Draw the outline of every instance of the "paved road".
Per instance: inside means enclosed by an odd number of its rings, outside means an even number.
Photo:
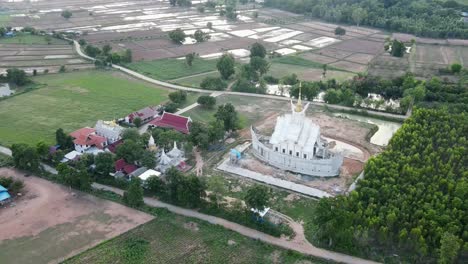
[[[151,78],[139,73],[118,65],[113,64],[112,67],[116,69],[120,70],[132,76],[137,78],[160,86],[169,88],[174,89],[202,93],[211,93],[211,91],[207,90],[188,87],[183,86],[165,82],[161,81]],[[264,98],[271,99],[287,101],[291,100],[290,98],[272,95],[264,94],[258,94],[228,91],[224,91],[223,94],[244,96]],[[303,102],[309,102],[313,105],[322,106],[326,106],[333,109],[340,110],[356,111],[356,108],[337,105],[328,104],[319,102],[307,101]],[[401,119],[403,120],[407,118],[411,112],[408,111],[407,115],[400,115],[369,110],[366,110],[366,112],[376,115],[386,117]],[[74,41],[76,52],[82,57],[94,61],[95,59],[84,54],[81,49],[80,44],[76,41]]]
[[[301,235],[296,239],[289,241],[279,238],[274,237],[250,228],[231,222],[221,218],[200,213],[193,210],[183,208],[162,202],[156,199],[145,197],[144,202],[149,206],[161,208],[165,208],[172,212],[177,214],[195,218],[206,221],[212,224],[220,225],[243,235],[254,239],[258,239],[264,242],[284,248],[294,250],[309,255],[342,263],[365,264],[378,263],[375,262],[326,250],[315,247],[304,239]],[[123,195],[123,190],[116,188],[96,183],[93,183],[92,187],[96,189],[101,189],[111,191],[118,194]],[[301,228],[297,227],[298,229],[301,230]]]

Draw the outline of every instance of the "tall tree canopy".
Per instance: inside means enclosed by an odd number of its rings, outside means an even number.
[[[381,251],[385,256],[397,253],[412,263],[434,263],[434,259],[447,260],[453,260],[462,254],[468,255],[468,201],[468,117],[467,113],[451,114],[445,110],[417,109],[392,138],[386,150],[381,154],[370,159],[365,168],[365,178],[360,181],[356,190],[348,196],[341,196],[320,200],[314,219],[316,226],[315,238],[321,245],[353,253],[366,252],[368,247],[373,251]]]
[[[467,9],[466,5],[460,4],[454,1],[446,1],[424,0],[415,1],[401,0],[368,0],[368,1],[356,0],[265,0],[265,5],[271,7],[275,7],[294,12],[299,13],[337,23],[344,23],[371,26],[389,30],[415,34],[419,36],[441,38],[468,38],[468,27],[461,18],[460,14]]]

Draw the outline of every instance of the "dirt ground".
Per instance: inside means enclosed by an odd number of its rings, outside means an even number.
[[[112,238],[152,219],[152,216],[115,203],[97,198],[33,176],[25,178],[22,173],[12,169],[0,168],[0,175],[23,180],[25,185],[23,196],[8,206],[0,209],[0,222],[2,226],[0,230],[0,258],[2,263],[56,263],[66,258],[88,249],[105,240]]]

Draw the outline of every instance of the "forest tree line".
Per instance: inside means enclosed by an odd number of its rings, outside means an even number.
[[[396,0],[284,0],[265,0],[265,6],[278,8],[316,18],[324,19],[329,22],[371,26],[388,30],[393,31],[409,33],[424,37],[439,38],[460,38],[464,39],[468,38],[468,26],[461,20],[461,12],[468,9],[466,5],[462,5],[455,1],[445,1],[423,0],[418,1]]]
[[[402,261],[412,263],[462,263],[468,259],[468,147],[468,113],[455,114],[439,109],[416,109],[413,114],[396,133],[383,153],[370,159],[365,168],[365,178],[360,181],[356,189],[347,196],[339,196],[332,198],[320,199],[313,223],[317,225],[314,234],[314,240],[321,246],[349,253],[370,256],[386,256],[381,261],[396,263]]]

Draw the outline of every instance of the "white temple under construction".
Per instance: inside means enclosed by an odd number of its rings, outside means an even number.
[[[251,129],[253,152],[256,157],[269,164],[275,167],[285,170],[313,176],[328,177],[339,175],[340,169],[343,162],[343,156],[329,152],[328,147],[328,143],[325,139],[321,138],[320,131],[320,127],[305,116],[309,103],[302,107],[301,94],[300,90],[298,102],[295,106],[291,100],[291,113],[280,116],[277,119],[273,134],[269,136],[260,135],[253,126]]]

